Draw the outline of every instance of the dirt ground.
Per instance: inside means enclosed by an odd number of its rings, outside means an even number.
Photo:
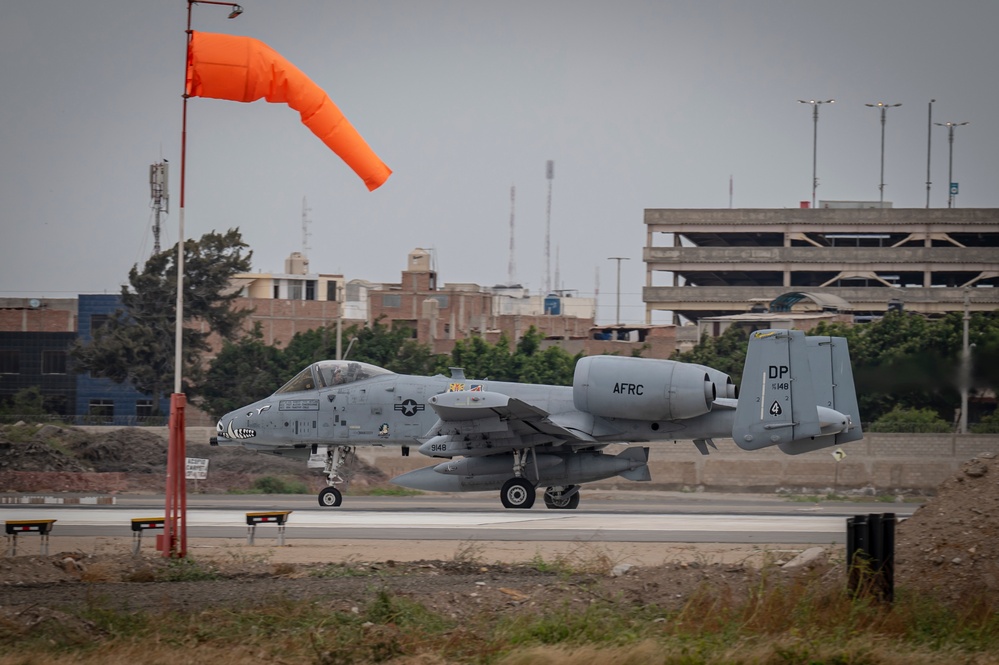
[[[636,604],[678,608],[705,586],[739,597],[749,593],[764,575],[788,580],[806,574],[832,586],[846,583],[843,548],[825,549],[809,564],[792,568],[781,567],[801,551],[797,546],[536,543],[444,541],[291,541],[283,547],[258,535],[257,546],[247,547],[244,540],[192,539],[187,560],[171,561],[158,556],[149,537],[140,556],[132,557],[130,538],[59,538],[58,551],[46,556],[29,553],[37,544],[23,538],[22,556],[0,558],[0,615],[23,623],[47,611],[95,604],[123,609],[192,610],[217,605],[245,606],[279,598],[324,600],[345,611],[367,603],[375,591],[385,588],[452,616],[481,611],[513,612],[564,603],[585,605],[598,597],[625,599]],[[939,487],[935,496],[896,529],[895,584],[957,604],[980,596],[999,610],[999,463],[992,454],[980,454]],[[164,447],[134,431],[96,441],[74,432],[52,432],[23,442],[0,436],[0,491],[19,491],[13,483],[32,482],[34,491],[59,488],[39,486],[50,480],[87,485],[87,474],[120,475],[121,492],[145,479]],[[252,472],[237,467],[245,461],[232,457],[230,466],[219,464],[231,480]]]
[[[245,606],[280,599],[322,599],[345,611],[368,604],[374,590],[387,589],[454,617],[485,611],[508,612],[570,602],[584,605],[599,597],[625,598],[634,603],[679,607],[704,585],[742,595],[758,581],[762,571],[793,559],[802,549],[723,545],[599,544],[516,542],[311,541],[301,544],[247,546],[244,540],[196,539],[189,542],[189,562],[165,561],[148,545],[139,557],[132,557],[130,539],[98,538],[63,539],[62,544],[73,542],[74,548],[46,556],[29,555],[0,559],[0,614],[10,618],[28,610],[55,610],[97,605],[124,610],[196,610],[219,605]],[[839,583],[842,552],[826,552],[810,565],[777,573],[789,576],[805,574],[827,575],[831,583]]]

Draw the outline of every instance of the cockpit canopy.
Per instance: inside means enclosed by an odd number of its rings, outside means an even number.
[[[327,360],[314,363],[303,370],[287,383],[274,393],[281,394],[308,391],[325,388],[330,388],[348,384],[375,376],[394,374],[388,370],[366,363],[350,361]]]

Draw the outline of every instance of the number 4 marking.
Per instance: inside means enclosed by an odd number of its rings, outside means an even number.
[[[774,416],[780,416],[782,413],[782,409],[779,403],[775,400],[772,404],[769,410],[769,413]]]

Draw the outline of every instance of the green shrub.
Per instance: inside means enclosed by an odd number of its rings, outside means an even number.
[[[936,411],[928,408],[916,409],[904,408],[896,407],[876,420],[868,429],[872,432],[939,433],[949,432],[952,428],[947,422],[940,418]]]
[[[999,408],[991,414],[980,419],[978,423],[971,425],[969,429],[971,433],[982,434],[992,434],[999,433]]]
[[[309,494],[310,490],[304,482],[272,476],[265,476],[255,480],[253,484],[253,491],[265,494]]]

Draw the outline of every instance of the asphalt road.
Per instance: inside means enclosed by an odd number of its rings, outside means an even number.
[[[493,493],[469,495],[426,495],[407,497],[379,497],[347,496],[340,508],[321,508],[312,495],[191,495],[188,499],[188,535],[192,538],[240,538],[247,534],[246,512],[290,511],[286,529],[287,539],[415,540],[568,541],[658,543],[798,543],[825,544],[845,542],[846,516],[891,512],[902,518],[912,514],[917,504],[834,502],[796,502],[765,495],[587,491],[579,510],[546,510],[540,500],[532,510],[504,510]],[[164,515],[164,497],[127,495],[116,497],[116,506],[72,505],[3,505],[0,511],[3,520],[56,519],[52,535],[79,536],[130,536],[132,519]],[[269,537],[275,526],[265,524],[257,529],[258,537]]]

